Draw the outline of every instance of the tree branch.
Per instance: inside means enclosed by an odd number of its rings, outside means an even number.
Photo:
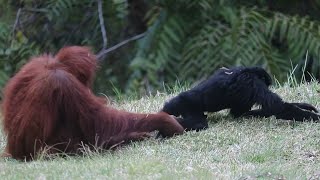
[[[13,28],[11,34],[12,38],[11,39],[11,46],[13,44],[15,37],[14,39],[16,29],[18,25],[20,17],[21,12],[21,8],[19,8],[16,15],[15,24],[14,22]]]
[[[112,51],[113,51],[119,48],[132,41],[139,39],[143,37],[148,33],[146,32],[139,34],[134,36],[119,43],[107,49],[103,49],[99,51],[97,55],[97,59],[100,61],[102,61],[102,57],[111,52]]]
[[[23,11],[35,13],[46,13],[49,11],[45,9],[30,8],[23,8]]]
[[[108,41],[106,33],[106,29],[105,28],[103,15],[102,4],[102,0],[97,0],[98,4],[98,9],[99,19],[101,31],[103,40],[103,48],[104,50],[107,46]]]
[[[17,12],[15,21],[12,31],[14,33],[18,25],[20,17],[21,12],[21,8],[19,8]]]

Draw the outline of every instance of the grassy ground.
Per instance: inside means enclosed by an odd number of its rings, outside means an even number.
[[[210,115],[210,129],[200,132],[191,132],[163,141],[153,139],[132,144],[114,152],[98,153],[90,153],[84,157],[78,157],[58,158],[50,160],[42,160],[26,163],[20,162],[10,159],[0,159],[0,179],[121,179],[222,179],[320,179],[320,124],[309,122],[300,123],[289,121],[277,120],[273,118],[261,119],[233,119],[226,115],[226,111]],[[320,108],[320,84],[312,84],[293,88],[283,87],[275,90],[287,101],[308,102]],[[169,97],[163,93],[154,97],[146,98],[135,101],[125,102],[116,104],[121,108],[136,112],[156,112]],[[0,148],[3,149],[5,138],[1,136]]]

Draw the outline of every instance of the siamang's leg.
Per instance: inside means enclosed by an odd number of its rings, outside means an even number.
[[[295,119],[296,121],[311,120],[309,119],[316,120],[320,120],[320,114],[315,113],[311,111],[305,110],[302,109],[295,105],[291,103],[286,103],[284,104],[285,108],[284,111],[281,113],[276,115],[276,118],[281,119],[285,119],[290,120]]]
[[[310,104],[306,103],[289,103],[296,106],[302,109],[315,112],[318,113],[319,112],[315,107]]]
[[[264,110],[266,109],[259,109],[250,111],[244,114],[243,116],[248,117],[248,116],[255,117],[269,117],[273,115],[278,119],[293,120],[300,121],[313,119],[311,120],[320,120],[320,114],[317,114],[311,111],[304,110],[295,105],[293,104],[295,103],[284,103],[283,106],[284,107],[282,112],[275,114],[269,113],[271,112]]]
[[[302,121],[304,119],[310,119],[317,120],[319,119],[319,115],[310,111],[305,111],[304,109],[310,110],[309,109],[315,110],[313,109],[315,108],[310,108],[310,106],[305,104],[299,103],[287,103],[282,100],[278,95],[269,90],[267,86],[264,84],[258,81],[256,81],[253,87],[254,87],[254,96],[257,104],[259,104],[262,106],[261,110],[256,110],[245,113],[244,116],[258,116],[269,117],[273,115],[274,115],[279,119],[293,120],[294,119],[298,121]]]
[[[284,106],[285,102],[276,94],[269,90],[268,87],[267,87],[263,85],[259,86],[259,84],[255,90],[256,99],[256,103],[262,106],[261,109],[253,110],[247,112],[242,115],[242,116],[247,117],[269,117],[273,115],[281,114],[284,110],[285,109]]]

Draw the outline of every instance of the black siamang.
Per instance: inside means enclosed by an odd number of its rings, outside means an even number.
[[[276,94],[270,91],[268,87],[272,84],[272,80],[270,76],[263,68],[257,67],[236,67],[231,69],[223,68],[220,69],[210,77],[195,87],[178,95],[165,104],[162,110],[167,113],[176,116],[179,122],[183,125],[186,130],[199,130],[207,128],[208,124],[204,112],[216,112],[225,109],[230,109],[230,114],[234,117],[246,117],[250,116],[257,117],[269,117],[273,115],[278,119],[302,121],[305,119],[311,119],[316,120],[320,119],[320,115],[315,107],[306,103],[291,103],[285,102]],[[261,109],[251,110],[251,109],[254,104],[260,105]]]

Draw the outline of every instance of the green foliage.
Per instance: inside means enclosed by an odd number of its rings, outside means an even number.
[[[251,1],[244,3],[240,3],[230,0],[213,1],[209,0],[205,0],[188,2],[182,1],[169,1],[159,2],[156,6],[158,11],[149,17],[155,23],[151,23],[149,27],[149,33],[154,35],[145,37],[152,43],[147,44],[148,48],[138,52],[133,62],[135,63],[134,70],[139,69],[145,73],[135,74],[135,81],[140,78],[139,82],[145,86],[154,86],[158,88],[161,84],[154,83],[162,80],[172,83],[177,77],[181,80],[193,81],[204,78],[212,74],[213,71],[223,66],[250,65],[260,65],[264,67],[282,82],[286,79],[287,73],[291,70],[291,65],[296,66],[303,58],[307,50],[312,57],[319,60],[320,44],[320,23],[307,17],[285,14],[278,12],[270,11],[264,8],[268,3],[260,0],[259,7],[253,7]],[[143,84],[145,77],[152,82],[148,84]],[[156,29],[153,25],[159,21],[161,21]],[[165,79],[160,75],[164,73]],[[167,14],[164,17],[160,14]],[[151,8],[150,12],[155,11]]]
[[[107,47],[111,47],[129,37],[142,32],[147,25],[147,35],[135,43],[131,43],[107,55],[98,74],[95,87],[101,91],[112,92],[112,86],[124,93],[147,94],[174,83],[178,80],[184,83],[192,83],[207,77],[218,68],[225,66],[247,65],[261,65],[274,75],[279,82],[285,81],[288,74],[302,76],[306,52],[314,60],[310,72],[314,73],[319,72],[320,40],[320,0],[313,1],[283,0],[279,1],[253,0],[244,1],[228,0],[152,0],[148,1],[140,0],[102,0],[104,21],[108,39]],[[82,45],[91,46],[95,53],[102,48],[103,42],[99,18],[97,0],[85,0],[81,1],[73,0],[24,0],[16,1],[0,0],[0,60],[0,88],[13,73],[32,55],[49,52],[54,53],[62,47],[68,45]],[[21,15],[17,18],[17,10],[21,8]],[[293,68],[294,72],[290,73]]]
[[[28,59],[31,56],[38,53],[37,48],[36,48],[34,43],[28,43],[27,39],[26,39],[20,31],[16,32],[12,32],[10,28],[5,24],[0,23],[0,87],[3,87],[10,76],[11,75],[16,72],[16,70],[20,68]]]
[[[115,4],[115,9],[117,17],[121,19],[126,17],[128,14],[128,4],[127,0],[113,0],[114,6]]]
[[[0,20],[7,23],[0,24],[0,89],[10,76],[19,68],[33,55],[41,53],[55,53],[62,47],[68,45],[82,45],[91,46],[95,52],[102,47],[102,40],[97,8],[97,1],[87,0],[82,1],[72,0],[52,0],[46,1],[40,0],[36,1],[24,0],[17,2],[11,2],[3,0],[4,5],[6,12],[5,16],[0,13]],[[123,28],[126,14],[125,5],[126,1],[107,0],[103,0],[103,15],[106,20],[105,24],[109,39],[118,41],[119,37],[113,38],[109,37],[109,33],[113,34]],[[100,89],[105,89],[104,77],[98,79]],[[103,75],[109,75],[111,67],[103,68]],[[107,17],[121,16],[122,13],[122,17],[112,19],[112,21],[108,21]],[[19,8],[21,8],[20,16],[16,17]],[[107,79],[115,79],[113,75]]]
[[[154,87],[162,86],[162,81],[169,82],[174,82],[176,79],[176,69],[170,67],[178,66],[177,65],[181,56],[181,48],[184,41],[185,35],[186,26],[183,19],[179,16],[167,15],[166,12],[161,12],[161,14],[157,14],[159,18],[153,22],[148,34],[139,44],[137,55],[131,63],[131,68],[134,72],[130,77],[135,81],[129,81],[127,90],[132,90],[137,88],[142,85],[149,91]],[[152,49],[156,50],[151,53],[149,53]],[[141,84],[138,84],[139,81],[142,80]]]
[[[46,14],[47,18],[50,20],[56,19],[59,18],[68,18],[72,12],[72,8],[82,4],[85,3],[83,2],[87,3],[87,1],[83,1],[71,0],[57,0],[53,1],[49,1],[47,5],[46,6],[48,11]]]

